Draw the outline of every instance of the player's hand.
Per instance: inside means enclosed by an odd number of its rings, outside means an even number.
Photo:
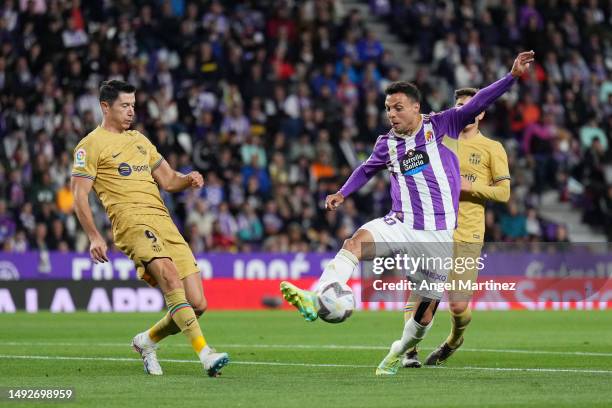
[[[471,192],[472,190],[472,182],[467,179],[468,178],[462,177],[461,178],[461,192]]]
[[[103,263],[108,262],[107,251],[108,249],[105,240],[100,236],[99,236],[91,240],[90,247],[90,253],[92,260],[96,263]]]
[[[199,188],[203,187],[204,183],[203,177],[200,173],[196,171],[192,171],[186,175],[187,178],[190,183],[191,188]]]
[[[527,51],[525,52],[521,52],[517,57],[514,62],[511,70],[511,74],[515,77],[519,77],[523,75],[529,68],[531,63],[534,61],[534,57],[535,53],[532,51]]]
[[[344,201],[344,197],[342,193],[338,192],[337,193],[329,195],[326,197],[325,204],[326,209],[332,211],[336,210]]]

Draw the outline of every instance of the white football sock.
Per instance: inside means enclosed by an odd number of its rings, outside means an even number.
[[[393,343],[390,350],[396,354],[403,354],[407,350],[417,345],[425,336],[431,327],[434,319],[427,325],[422,325],[416,322],[414,318],[410,318],[405,324],[402,336],[400,340]]]
[[[345,284],[350,278],[359,261],[356,256],[349,251],[342,248],[337,254],[334,259],[327,264],[319,280],[318,287],[319,289],[325,284],[331,282],[340,282]]]

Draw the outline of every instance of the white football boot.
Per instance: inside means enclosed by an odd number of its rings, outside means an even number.
[[[148,338],[148,332],[145,331],[136,335],[132,341],[132,348],[138,353],[139,353],[143,361],[144,369],[144,373],[151,375],[163,375],[162,369],[157,359],[156,352],[158,345]]]

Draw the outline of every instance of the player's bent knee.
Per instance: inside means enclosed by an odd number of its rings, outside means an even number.
[[[349,238],[345,240],[342,248],[351,252],[354,253],[358,246],[357,240],[354,238]]]
[[[451,302],[449,305],[449,309],[451,314],[454,315],[459,315],[463,313],[467,310],[467,303],[455,303]]]
[[[206,310],[208,305],[207,301],[204,297],[201,301],[194,305],[192,303],[192,307],[196,316],[199,318]]]
[[[362,251],[362,241],[361,237],[357,234],[354,236],[345,240],[342,249],[349,251],[359,259],[361,259]]]

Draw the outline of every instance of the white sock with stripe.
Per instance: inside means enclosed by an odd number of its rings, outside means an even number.
[[[337,282],[346,283],[350,278],[359,261],[356,256],[349,251],[342,248],[337,254],[334,259],[327,264],[319,280],[317,288],[320,288],[326,284],[332,282]]]
[[[433,322],[433,320],[427,325],[422,325],[416,322],[414,318],[410,318],[405,324],[402,336],[400,340],[393,343],[391,347],[391,351],[396,354],[402,354],[419,343],[425,336],[431,327]]]

